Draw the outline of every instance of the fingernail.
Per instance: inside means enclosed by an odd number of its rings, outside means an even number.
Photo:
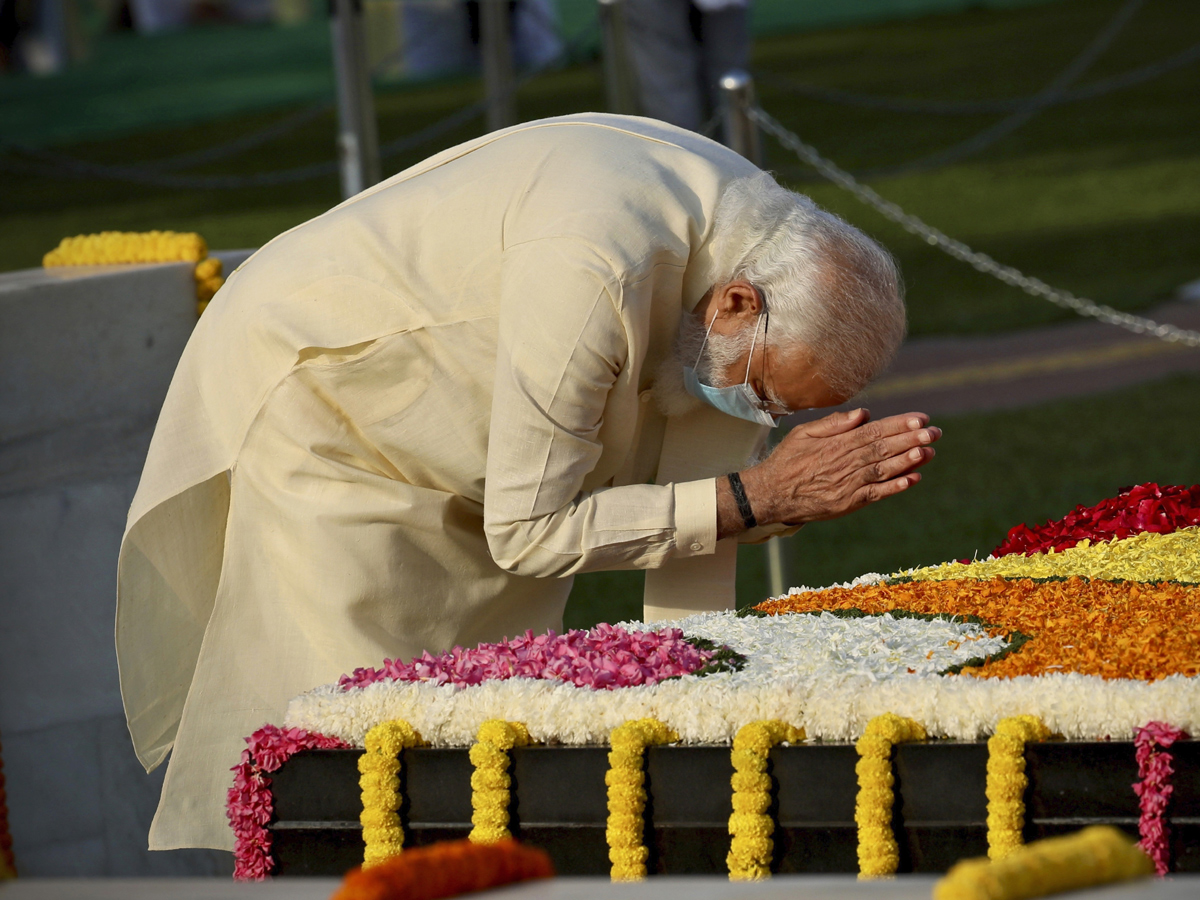
[[[909,458],[915,461],[921,459],[923,455],[920,449],[914,449],[908,454]]]
[[[910,418],[907,423],[910,429],[916,429],[921,427],[922,423],[918,418]]]
[[[862,412],[862,408],[857,408],[848,412],[848,416],[852,418],[856,417]]]
[[[923,443],[928,443],[932,441],[932,436],[929,430],[922,430],[918,435],[918,439]]]

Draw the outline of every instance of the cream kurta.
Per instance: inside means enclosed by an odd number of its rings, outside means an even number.
[[[288,699],[357,667],[560,625],[573,573],[610,568],[647,568],[647,615],[732,605],[736,546],[717,541],[714,476],[741,466],[765,438],[765,429],[708,409],[665,421],[648,400],[652,374],[671,347],[681,313],[694,307],[711,282],[708,246],[714,208],[727,181],[756,171],[747,161],[705,138],[649,120],[589,114],[526,124],[446,151],[275,239],[235,272],[202,317],[180,363],[159,420],[121,549],[116,634],[125,711],[140,760],[151,769],[174,747],[150,848],[233,846],[222,804],[246,734],[283,716]]]

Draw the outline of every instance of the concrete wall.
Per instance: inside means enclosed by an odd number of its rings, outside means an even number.
[[[0,274],[0,729],[15,857],[21,875],[216,875],[233,871],[229,853],[201,850],[148,853],[145,841],[166,766],[147,776],[135,758],[123,719],[113,642],[116,557],[128,507],[135,490],[156,418],[177,362],[195,323],[195,296],[190,264],[64,268]],[[221,254],[229,271],[248,253]]]

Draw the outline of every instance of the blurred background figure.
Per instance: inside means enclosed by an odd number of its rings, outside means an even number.
[[[747,69],[750,44],[748,21],[749,0],[625,0],[629,47],[636,71],[642,113],[691,130],[699,130],[717,110],[717,87],[719,78],[731,69]]]
[[[403,4],[403,22],[405,69],[409,75],[427,76],[480,68],[480,25],[479,0],[428,0],[428,2],[411,2]],[[514,65],[519,69],[539,68],[557,58],[564,48],[558,33],[557,13],[552,0],[511,0],[509,4]]]

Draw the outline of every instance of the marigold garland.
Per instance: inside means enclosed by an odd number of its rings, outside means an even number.
[[[994,860],[1003,859],[1024,844],[1023,835],[1025,816],[1024,796],[1028,783],[1025,771],[1024,749],[1027,742],[1047,740],[1051,732],[1038,717],[1032,716],[1017,716],[1001,719],[988,743],[987,779],[986,784],[988,857]]]
[[[1161,876],[1167,874],[1170,868],[1169,828],[1165,818],[1165,813],[1174,789],[1170,779],[1174,773],[1172,754],[1166,751],[1178,740],[1187,736],[1185,732],[1162,722],[1151,722],[1137,729],[1134,740],[1139,771],[1139,781],[1132,786],[1139,798],[1140,816],[1139,821],[1140,847],[1153,861],[1157,874]]]
[[[197,297],[197,313],[201,315],[215,293],[224,283],[221,260],[208,256],[207,244],[199,234],[157,230],[148,232],[104,232],[64,238],[55,249],[43,256],[43,267],[168,262],[180,261],[195,263],[194,277]]]
[[[408,723],[401,719],[378,724],[367,732],[364,743],[365,751],[358,761],[363,808],[361,813],[362,835],[365,846],[363,868],[367,870],[401,854],[403,850],[404,834],[398,811],[401,805],[400,788],[401,752],[405,749],[420,746],[423,742],[416,730]]]
[[[1043,583],[1025,579],[1010,581],[997,578],[990,581],[967,579],[864,585],[852,589],[836,588],[797,594],[760,604],[756,609],[771,614],[820,610],[857,609],[870,613],[900,610],[922,613],[948,613],[977,616],[1003,633],[1018,631],[1033,638],[1018,651],[978,668],[964,668],[963,674],[985,677],[1008,677],[1059,672],[1154,681],[1173,674],[1200,676],[1200,588],[1168,583],[1153,585],[1072,579]]]
[[[767,813],[770,806],[771,777],[767,772],[768,756],[770,748],[781,742],[796,742],[804,739],[804,729],[797,729],[779,720],[764,720],[741,726],[734,739],[730,757],[735,771],[732,777],[732,814],[729,821],[731,844],[727,858],[730,880],[756,880],[770,877],[770,864],[773,848],[774,819]]]
[[[981,858],[965,860],[956,864],[934,887],[932,900],[1022,900],[1145,876],[1153,872],[1152,862],[1130,839],[1111,826],[1092,826],[1074,834],[1040,840],[1024,846],[1000,860]]]
[[[630,881],[644,879],[647,873],[648,850],[644,843],[644,813],[647,797],[645,789],[644,754],[648,746],[674,742],[679,739],[677,734],[660,721],[649,717],[627,722],[613,729],[610,738],[611,750],[608,756],[609,766],[605,781],[608,788],[608,817],[606,833],[613,881]]]
[[[441,842],[411,849],[400,856],[386,860],[371,868],[357,868],[348,872],[332,900],[438,900],[476,891],[482,891],[521,881],[554,877],[555,872],[549,857],[543,850],[522,846],[511,840],[479,845],[468,840]]]
[[[478,843],[489,843],[510,839],[509,820],[511,776],[507,773],[510,763],[509,751],[516,747],[526,746],[532,742],[525,724],[494,719],[482,722],[477,734],[477,741],[470,749],[469,755],[474,768],[471,779],[473,812],[472,817],[473,828],[468,840]]]
[[[1200,582],[1200,527],[1189,527],[1167,534],[1147,532],[1122,539],[1093,543],[1085,539],[1060,552],[1051,551],[1024,556],[1016,554],[972,562],[950,562],[900,573],[896,577],[906,577],[915,580],[937,580],[967,578],[1055,578],[1076,576],[1097,579],[1156,583],[1163,581]]]
[[[892,827],[893,790],[894,780],[891,761],[892,748],[897,744],[926,738],[924,728],[914,720],[886,713],[871,720],[855,746],[860,758],[856,766],[859,788],[856,800],[855,820],[858,826],[858,856],[861,879],[884,877],[895,873],[899,863],[899,851]]]

